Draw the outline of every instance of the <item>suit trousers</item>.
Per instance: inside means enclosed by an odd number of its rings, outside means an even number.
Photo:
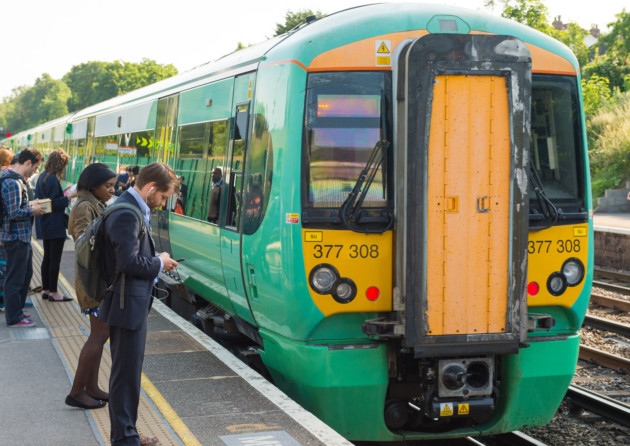
[[[130,330],[119,327],[110,326],[110,346],[112,362],[109,389],[109,413],[111,421],[111,432],[110,436],[112,446],[140,446],[140,439],[136,427],[141,388],[141,379],[147,332],[147,314],[144,318],[144,322],[138,330]]]

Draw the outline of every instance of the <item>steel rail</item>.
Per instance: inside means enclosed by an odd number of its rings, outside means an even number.
[[[583,326],[586,325],[603,330],[609,331],[630,338],[630,325],[612,321],[604,318],[587,314],[584,320]]]
[[[630,427],[630,406],[618,401],[587,389],[576,385],[570,385],[566,395],[569,402],[583,408],[588,411],[613,421],[618,424],[622,425],[626,427]]]
[[[611,308],[616,309],[620,311],[626,312],[630,312],[630,300],[619,299],[598,294],[599,293],[591,293],[590,302],[607,308]]]
[[[630,374],[630,360],[604,352],[600,350],[583,345],[580,345],[579,355],[580,359],[590,362],[592,362],[615,371],[626,374]]]

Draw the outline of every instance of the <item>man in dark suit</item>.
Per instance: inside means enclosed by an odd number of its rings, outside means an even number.
[[[141,377],[147,330],[147,318],[152,302],[152,287],[161,270],[173,270],[178,264],[168,253],[156,253],[149,227],[150,211],[165,205],[166,201],[175,191],[178,180],[173,170],[165,163],[153,163],[141,168],[134,186],[123,193],[116,201],[131,203],[141,210],[147,230],[140,238],[140,222],[133,211],[125,209],[115,210],[104,222],[104,257],[111,260],[104,263],[107,277],[116,278],[114,290],[105,297],[99,309],[99,319],[110,325],[110,346],[112,361],[109,388],[109,411],[111,422],[111,445],[141,445],[140,438],[136,428],[137,415],[141,388]]]

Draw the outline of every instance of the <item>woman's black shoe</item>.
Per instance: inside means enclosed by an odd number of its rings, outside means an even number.
[[[88,405],[83,403],[79,400],[75,398],[70,395],[68,395],[65,400],[65,403],[70,406],[79,408],[84,409],[96,409],[104,407],[107,403],[103,401],[99,400],[94,400],[97,402],[93,405]]]

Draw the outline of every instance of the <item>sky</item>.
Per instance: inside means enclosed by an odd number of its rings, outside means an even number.
[[[173,64],[181,73],[232,52],[240,42],[245,45],[258,43],[274,36],[277,23],[284,24],[287,11],[298,12],[305,10],[327,14],[351,7],[376,2],[372,0],[229,0],[225,2],[190,0],[56,0],[45,2],[38,0],[13,0],[4,2],[0,8],[1,49],[0,99],[10,96],[13,89],[22,86],[33,86],[37,78],[46,73],[55,79],[61,79],[73,66],[92,61],[108,62],[117,61],[140,63],[144,57],[160,64]],[[550,22],[559,15],[564,23],[576,22],[585,29],[590,29],[592,24],[597,24],[603,33],[607,27],[624,8],[625,0],[542,0],[549,10]],[[495,12],[484,7],[484,0],[416,0],[420,2],[445,3],[499,14],[502,9],[501,0],[496,0]],[[386,0],[380,3],[393,3]]]

